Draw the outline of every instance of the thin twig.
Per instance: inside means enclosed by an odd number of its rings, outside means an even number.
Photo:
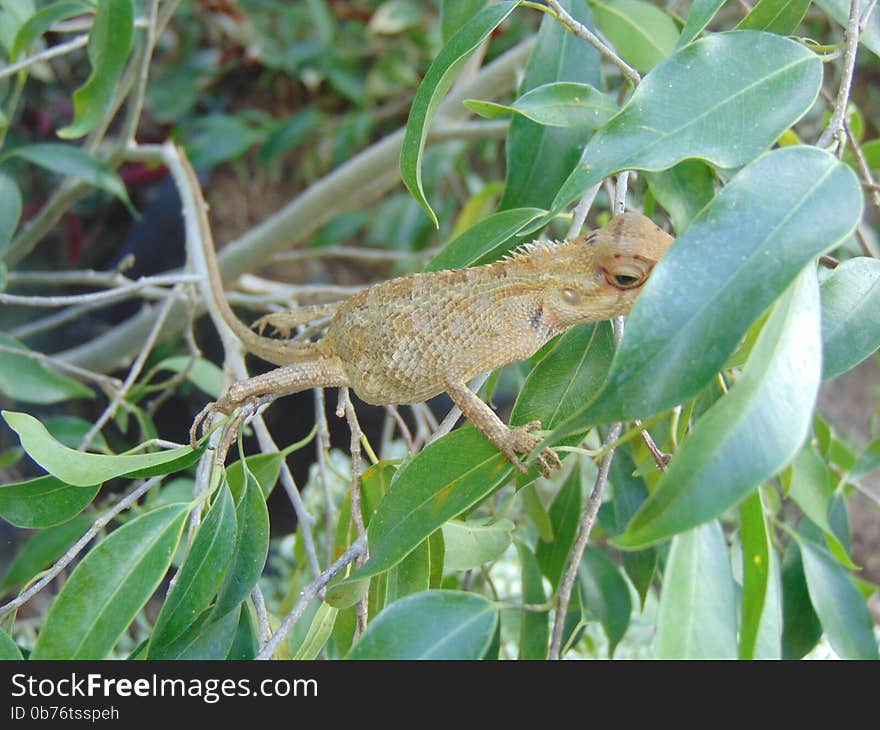
[[[451,431],[462,415],[461,411],[458,407],[453,405],[447,415],[434,431],[428,443],[430,443],[437,440]],[[487,372],[480,375],[472,379],[467,387],[473,392],[477,392],[485,383],[491,373]]]
[[[622,59],[609,47],[604,43],[588,28],[571,16],[561,5],[557,0],[547,0],[548,4],[553,10],[561,22],[570,32],[588,42],[596,48],[600,54],[619,68],[621,72],[635,88],[641,80],[639,73]]]
[[[136,83],[133,91],[128,101],[128,107],[126,111],[126,117],[119,136],[123,143],[127,145],[131,142],[134,142],[144,103],[152,56],[157,38],[158,10],[159,0],[150,0],[147,15],[147,22],[143,44],[140,55],[135,63],[136,73]]]
[[[251,597],[253,601],[257,616],[259,642],[261,647],[267,643],[271,636],[271,629],[270,625],[264,597],[259,585],[255,585],[251,592]]]
[[[322,258],[339,258],[357,260],[366,260],[389,261],[408,260],[419,261],[430,259],[437,251],[433,248],[415,252],[390,249],[382,249],[340,245],[335,245],[316,248],[309,248],[277,253],[273,258],[274,262],[289,261],[297,261],[305,259]]]
[[[410,454],[415,454],[415,448],[413,436],[408,426],[396,406],[385,406],[386,411],[397,426]]]
[[[42,296],[31,296],[0,293],[0,304],[34,307],[50,308],[97,302],[108,303],[128,298],[134,293],[146,289],[170,284],[191,283],[197,281],[197,277],[184,274],[167,274],[144,277],[113,289],[76,295]],[[170,292],[155,289],[153,293],[159,296],[169,296]]]
[[[328,565],[332,560],[335,531],[334,527],[336,510],[330,490],[327,468],[327,460],[329,456],[330,438],[324,391],[322,388],[313,389],[316,421],[318,428],[316,443],[316,452],[319,476],[324,500],[325,546],[325,561]]]
[[[567,239],[573,239],[580,235],[582,228],[597,194],[602,184],[598,183],[586,191],[575,208],[573,214],[572,221],[567,233]]]
[[[127,496],[99,517],[79,540],[71,546],[59,560],[35,583],[13,600],[0,607],[0,617],[11,611],[18,608],[29,600],[61,572],[112,519],[133,505],[142,495],[161,482],[164,477],[159,476],[146,481],[137,487]]]
[[[856,160],[858,169],[864,184],[868,191],[872,202],[876,208],[880,209],[880,190],[877,185],[870,166],[858,141],[853,134],[847,121],[844,119],[843,126],[848,142],[852,149]],[[877,253],[869,247],[862,246],[866,254],[873,257],[877,257]]]
[[[859,40],[860,0],[851,0],[848,23],[844,35],[845,47],[841,80],[831,119],[815,145],[820,148],[828,148],[842,131],[850,94]]]
[[[299,599],[293,608],[283,621],[274,635],[269,639],[256,657],[259,661],[270,659],[275,651],[305,611],[308,606],[329,583],[337,575],[341,572],[351,563],[366,553],[366,536],[360,536],[356,540],[340,558],[336,561],[311,584],[302,591]]]
[[[603,497],[614,452],[609,449],[601,459],[596,480],[580,521],[576,541],[570,553],[557,593],[556,612],[548,658],[559,660],[565,622],[580,563],[591,533]],[[624,328],[623,317],[618,317],[613,322],[616,348],[621,344]],[[605,440],[606,445],[611,444],[619,438],[622,430],[622,423],[616,423],[611,426]]]
[[[48,48],[7,66],[0,68],[0,79],[14,75],[18,72],[40,62],[48,61],[59,56],[67,54],[77,50],[87,45],[89,39],[87,34],[78,36],[72,39]]]

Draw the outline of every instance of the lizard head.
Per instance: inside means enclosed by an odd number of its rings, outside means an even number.
[[[655,266],[675,240],[646,217],[638,213],[628,212],[614,217],[603,227],[584,237],[568,241],[558,247],[552,258],[553,274],[545,278],[546,286],[544,310],[557,327],[564,328],[576,323],[605,320],[627,313],[631,308]]]

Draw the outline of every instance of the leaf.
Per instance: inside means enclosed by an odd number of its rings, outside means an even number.
[[[18,29],[9,54],[10,61],[15,61],[25,51],[55,23],[92,11],[92,7],[86,3],[79,0],[61,0],[39,10],[28,18]]]
[[[823,379],[830,379],[853,368],[880,347],[880,260],[864,257],[856,257],[843,262],[821,284],[823,352]]]
[[[31,580],[39,572],[49,567],[81,537],[92,523],[92,516],[82,515],[61,524],[35,533],[19,550],[8,566],[8,570],[0,583],[0,593]]]
[[[641,0],[610,0],[606,2],[593,1],[592,7],[598,25],[622,57],[639,71],[645,73],[655,66],[673,51],[679,36],[676,25],[668,14],[656,6]]]
[[[554,589],[558,587],[577,534],[583,503],[580,468],[574,468],[554,498],[549,511],[553,532],[553,540],[549,543],[540,538],[537,543],[535,555],[542,572],[550,582]]]
[[[738,655],[740,659],[762,658],[767,659],[781,658],[782,613],[779,601],[778,576],[773,568],[776,558],[771,546],[760,491],[755,491],[740,504],[740,514],[743,581],[741,626]],[[759,634],[763,634],[763,641],[759,642]]]
[[[238,625],[229,651],[225,659],[247,661],[253,659],[259,651],[259,639],[257,632],[253,607],[246,603],[241,608]]]
[[[260,134],[240,116],[213,114],[199,117],[186,127],[182,134],[187,154],[196,169],[211,168],[220,163],[237,159],[246,153],[248,149],[260,139]]]
[[[32,654],[32,659],[102,659],[108,655],[120,636],[157,588],[169,565],[178,543],[189,508],[189,504],[173,504],[145,513],[117,529],[90,551],[74,570],[50,608]]]
[[[846,510],[839,496],[835,491],[832,474],[822,458],[816,452],[810,443],[798,454],[792,465],[790,482],[788,486],[788,496],[795,501],[811,521],[824,532],[839,560],[843,560],[850,569],[857,569],[848,556],[848,534],[839,529],[835,529],[832,519],[835,509]]]
[[[0,260],[4,255],[7,247],[18,225],[22,209],[22,199],[20,190],[15,181],[0,171]],[[0,367],[0,372],[4,372],[5,368]],[[0,286],[0,290],[6,287]]]
[[[309,660],[317,658],[321,650],[327,642],[332,632],[338,612],[338,609],[322,603],[315,614],[303,641],[293,656],[293,660]]]
[[[782,643],[782,658],[787,659],[799,659],[806,655],[818,642],[822,634],[822,627],[812,605],[806,584],[800,552],[797,548],[796,542],[792,540],[787,547],[781,573],[782,583],[783,626]]]
[[[718,517],[786,465],[797,454],[809,431],[819,384],[821,347],[820,342],[818,288],[814,266],[810,265],[777,304],[763,329],[740,378],[728,394],[716,402],[697,422],[664,473],[651,496],[632,520],[624,534],[612,540],[615,546],[623,548],[641,547],[664,539]]]
[[[22,482],[0,485],[0,516],[10,523],[18,527],[39,529],[53,526],[70,520],[92,502],[100,488],[100,484],[81,488],[70,486],[51,476],[45,476]]]
[[[321,119],[321,115],[314,106],[308,106],[302,111],[295,113],[285,122],[279,125],[277,129],[270,135],[263,145],[260,151],[259,160],[264,165],[275,159],[291,152],[302,144],[313,129],[317,126]]]
[[[401,152],[400,165],[403,182],[437,227],[438,221],[425,196],[422,186],[421,162],[429,125],[438,105],[468,57],[482,42],[517,6],[518,2],[500,2],[482,10],[461,27],[443,48],[429,68],[417,91],[411,107]]]
[[[724,4],[725,0],[694,0],[690,8],[687,19],[676,44],[676,48],[680,48],[688,44],[693,40],[701,33]]]
[[[453,35],[477,13],[487,5],[490,0],[443,0],[441,7],[441,14],[440,18],[443,42],[447,43]]]
[[[206,611],[182,634],[171,643],[155,647],[151,643],[149,659],[176,660],[216,660],[225,659],[229,654],[239,626],[240,611],[232,611],[213,621],[211,611]]]
[[[8,425],[19,435],[22,446],[29,456],[52,475],[69,485],[86,487],[96,485],[118,476],[141,477],[172,473],[188,466],[198,459],[201,451],[194,451],[188,446],[148,454],[126,455],[104,455],[79,452],[64,446],[51,437],[46,429],[38,420],[27,414],[8,411],[1,412]]]
[[[92,423],[82,418],[67,416],[51,416],[43,419],[43,424],[52,437],[64,445],[73,448],[78,448],[85,436],[92,428]],[[97,433],[92,439],[90,448],[105,454],[113,454],[102,433]]]
[[[0,158],[17,156],[57,174],[69,175],[117,197],[126,207],[133,216],[137,216],[121,178],[106,164],[83,149],[64,144],[48,142],[21,146],[8,151]]]
[[[480,221],[447,243],[443,248],[426,266],[425,271],[436,271],[470,266],[481,260],[499,258],[510,247],[505,245],[523,228],[543,216],[546,211],[534,208],[518,208],[495,213]]]
[[[430,586],[431,553],[429,539],[426,539],[384,575],[384,588],[379,580],[371,582],[372,601],[369,607],[369,613],[373,615],[379,612],[384,606],[393,602],[404,596],[428,590]]]
[[[510,479],[513,466],[480,432],[466,426],[432,443],[411,460],[404,463],[395,474],[388,492],[370,521],[368,532],[370,551],[369,560],[354,575],[333,588],[351,584],[385,571],[399,562],[444,523],[465,511]]]
[[[518,658],[522,660],[542,660],[547,658],[549,637],[549,611],[523,610],[520,615],[519,653]],[[541,570],[535,556],[526,545],[516,542],[521,569],[522,591],[522,601],[524,605],[540,605],[545,603],[547,599],[543,587]]]
[[[511,120],[506,142],[507,174],[504,195],[498,208],[504,210],[527,206],[547,209],[555,194],[576,165],[584,143],[583,130],[545,127],[518,115]],[[587,84],[601,90],[602,80],[600,56],[595,48],[567,31],[555,18],[547,14],[542,20],[535,44],[527,63],[520,93],[554,82],[571,82]],[[592,29],[594,25],[588,5],[582,0],[562,0],[561,4],[575,19]]]
[[[848,480],[855,482],[861,481],[862,479],[880,468],[880,439],[874,439],[859,456],[856,462],[847,475]]]
[[[826,153],[808,147],[790,147],[767,153],[740,171],[701,213],[658,264],[630,314],[625,335],[603,390],[592,402],[581,406],[548,440],[580,431],[595,423],[648,417],[682,402],[700,392],[718,372],[752,324],[815,256],[843,242],[859,221],[861,191],[851,170]]]
[[[83,86],[73,93],[74,117],[72,124],[57,130],[58,137],[69,139],[82,137],[96,128],[110,111],[118,85],[132,46],[134,33],[134,0],[100,0],[89,35],[88,55],[92,68],[91,74]]]
[[[476,594],[457,591],[428,591],[406,597],[390,605],[374,618],[348,655],[348,659],[480,659],[486,654],[498,623],[498,613],[492,602]]]
[[[245,600],[257,583],[265,565],[268,554],[270,531],[269,517],[263,491],[252,479],[248,479],[247,488],[239,499],[235,507],[235,515],[236,531],[231,551],[231,558],[218,594],[215,609],[216,615],[223,615]]]
[[[719,522],[710,522],[688,532],[679,534],[673,538],[666,564],[657,622],[655,656],[662,659],[732,659],[737,657],[736,624],[734,586],[727,547]]]
[[[879,659],[878,646],[873,631],[873,621],[864,599],[852,581],[849,574],[838,561],[822,547],[808,539],[798,536],[797,541],[800,550],[810,598],[830,643],[840,657],[854,659]]]
[[[12,399],[24,403],[51,404],[77,398],[93,398],[94,394],[91,389],[74,379],[58,372],[31,358],[7,352],[0,352],[0,392]],[[26,347],[11,337],[0,332],[0,343],[4,346],[30,352]]]
[[[783,35],[789,35],[795,31],[803,19],[811,3],[811,0],[760,0],[735,28],[740,29],[760,30]]]
[[[169,593],[156,620],[150,641],[149,658],[159,658],[165,655],[163,650],[178,640],[208,606],[220,587],[233,555],[229,548],[233,543],[236,533],[236,522],[235,507],[228,486],[223,485],[198,530],[183,564],[176,575],[173,587]]]
[[[261,453],[246,457],[247,471],[256,479],[265,499],[269,496],[277,482],[284,459],[284,454],[280,452],[272,452],[270,453]],[[226,477],[237,504],[240,500],[246,483],[242,460],[238,460],[232,463],[226,470]]]
[[[588,141],[579,163],[556,196],[549,214],[554,215],[608,175],[627,169],[655,171],[668,168],[687,158],[700,158],[720,168],[734,168],[744,165],[766,150],[814,104],[822,81],[822,64],[816,54],[790,39],[755,31],[737,31],[712,35],[682,48],[647,75],[620,112]]]
[[[192,358],[188,356],[175,356],[163,360],[152,369],[153,373],[168,370],[179,374],[187,371],[187,379],[208,395],[218,399],[223,392],[223,381],[224,377],[222,369],[210,361],[203,358]]]
[[[0,628],[0,660],[22,660],[23,657],[18,647],[12,639]]]
[[[669,214],[675,230],[682,231],[686,230],[692,219],[715,197],[714,176],[710,167],[700,160],[686,160],[665,171],[646,173],[645,177],[653,195]]]
[[[583,607],[586,615],[599,621],[609,642],[609,658],[613,657],[616,648],[629,626],[632,610],[632,605],[629,587],[617,568],[604,554],[592,547],[587,546],[578,569],[578,575]]]
[[[556,127],[575,127],[583,129],[596,129],[604,124],[620,110],[613,98],[597,90],[589,84],[570,82],[554,82],[537,87],[525,93],[509,105],[477,100],[465,100],[463,104],[484,118],[494,118],[508,114],[518,114],[539,124]]]
[[[507,549],[511,542],[511,533],[515,526],[510,520],[503,518],[489,525],[453,520],[445,523],[442,527],[445,550],[445,567],[449,570],[466,570],[479,567],[500,557]]]

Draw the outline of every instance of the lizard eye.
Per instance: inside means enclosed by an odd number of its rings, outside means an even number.
[[[569,288],[564,288],[561,293],[563,300],[567,303],[572,305],[576,305],[580,304],[581,300],[580,296],[576,290]]]
[[[620,289],[631,289],[639,286],[646,280],[646,274],[634,267],[622,267],[615,272],[605,271],[605,277],[607,282],[613,286]]]

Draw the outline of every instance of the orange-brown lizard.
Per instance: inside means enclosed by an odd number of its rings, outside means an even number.
[[[602,321],[628,312],[654,267],[674,240],[643,215],[631,212],[614,217],[606,226],[580,238],[559,243],[534,243],[523,246],[506,259],[484,266],[409,275],[379,283],[339,304],[322,339],[313,343],[269,338],[249,329],[235,316],[225,298],[209,231],[203,229],[204,252],[215,306],[248,351],[280,367],[267,373],[234,383],[219,400],[208,405],[194,421],[190,438],[195,442],[199,423],[211,412],[230,414],[241,405],[319,387],[350,387],[365,402],[377,405],[417,403],[446,391],[465,416],[523,472],[526,468],[517,455],[531,453],[542,440],[532,432],[542,425],[537,421],[510,429],[466,384],[477,375],[530,357],[553,336],[578,323]],[[262,317],[256,325],[287,332],[305,319],[296,311]],[[537,458],[546,473],[560,461],[555,452],[547,448]]]

